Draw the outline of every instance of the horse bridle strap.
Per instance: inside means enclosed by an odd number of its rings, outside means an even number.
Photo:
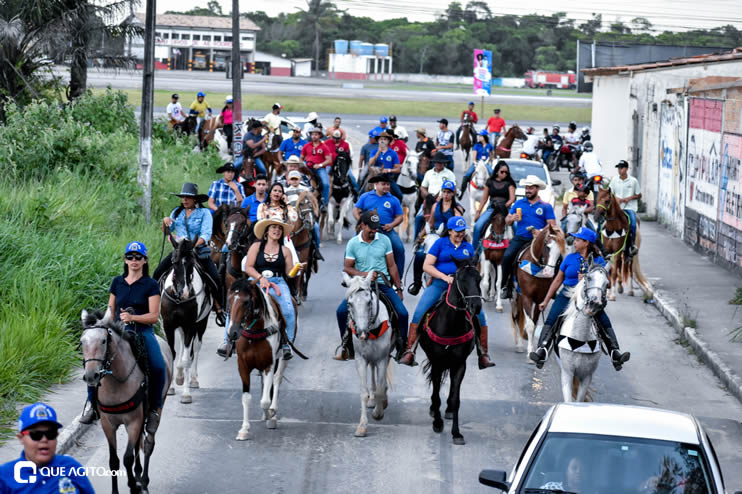
[[[424,328],[426,333],[433,342],[446,346],[450,346],[459,345],[470,341],[474,338],[475,334],[473,327],[466,333],[462,335],[454,337],[445,337],[435,334],[430,327],[430,322],[436,314],[436,311],[434,311],[428,315]]]
[[[379,326],[368,331],[369,335],[369,339],[378,339],[389,329],[390,325],[388,320],[384,320]],[[358,335],[353,319],[349,317],[349,326],[352,332],[355,336],[359,336]]]
[[[101,412],[108,414],[121,414],[128,413],[136,409],[141,404],[142,404],[146,395],[145,382],[143,380],[139,387],[135,393],[130,399],[115,405],[105,405],[99,402],[98,403],[98,407]]]
[[[111,348],[111,330],[106,328],[107,333],[106,344],[106,351],[103,359],[94,358],[88,359],[83,359],[83,369],[88,362],[99,362],[103,365],[103,370],[101,374],[101,379],[107,376],[111,376],[118,382],[122,384],[126,382],[133,373],[137,366],[137,362],[136,357],[131,368],[127,374],[123,379],[116,377],[110,369],[113,361],[119,353],[117,352],[110,356]],[[85,331],[94,328],[85,328]]]

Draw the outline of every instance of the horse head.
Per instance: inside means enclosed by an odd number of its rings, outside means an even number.
[[[566,242],[564,234],[561,229],[548,225],[535,235],[532,245],[533,245],[532,253],[535,260],[544,267],[544,271],[543,276],[547,277],[555,274],[559,259],[566,251]]]
[[[596,206],[593,212],[593,216],[596,222],[599,222],[616,208],[620,207],[615,199],[615,197],[610,189],[604,185],[599,188],[595,202]]]
[[[224,222],[226,226],[226,237],[225,242],[229,250],[234,250],[246,240],[251,230],[251,223],[247,214],[244,210],[238,207],[228,209],[230,210],[225,214],[226,218]]]
[[[111,355],[112,341],[114,337],[118,338],[121,333],[121,327],[114,322],[109,308],[104,315],[100,312],[89,313],[85,310],[82,311],[81,316],[83,331],[80,340],[83,357],[83,366],[84,370],[83,379],[89,386],[97,387],[104,376],[110,373],[111,362],[113,358]]]
[[[473,258],[459,259],[454,259],[457,269],[453,279],[453,284],[449,289],[450,293],[449,302],[458,308],[465,308],[472,317],[479,313],[482,308],[482,299],[480,286],[481,276],[477,267],[476,262]]]
[[[518,139],[523,140],[527,139],[527,137],[521,128],[516,124],[515,124],[508,130],[507,135],[512,136],[513,139]]]
[[[230,326],[228,329],[230,339],[236,339],[239,335],[240,331],[251,328],[257,320],[263,317],[266,313],[267,305],[258,285],[257,281],[243,278],[236,281],[230,288],[230,292],[228,298],[228,303],[230,318]]]
[[[378,320],[381,306],[378,294],[374,292],[373,272],[369,272],[366,277],[357,276],[351,278],[347,273],[343,273],[344,285],[347,286],[346,297],[348,304],[349,323],[353,326],[355,332],[362,341],[367,341],[370,332],[378,326]]]
[[[605,308],[607,301],[606,297],[609,284],[609,275],[607,270],[603,267],[593,263],[592,255],[590,255],[588,270],[582,281],[582,291],[581,296],[585,304],[585,312],[589,315],[593,316],[597,314]]]
[[[190,291],[196,260],[193,248],[194,244],[189,238],[182,238],[175,240],[171,235],[171,242],[174,242],[174,250],[172,254],[173,274],[173,290],[171,293],[175,299],[181,301],[189,298],[191,294]]]
[[[508,214],[508,210],[506,207],[504,202],[499,201],[494,203],[492,216],[490,220],[491,230],[491,236],[493,240],[499,243],[504,240],[507,227],[506,221],[506,217]]]
[[[490,176],[490,173],[487,167],[487,159],[482,159],[477,162],[475,168],[474,174],[472,176],[472,180],[478,189],[482,189],[485,185]]]

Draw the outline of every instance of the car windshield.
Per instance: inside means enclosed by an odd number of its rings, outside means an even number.
[[[523,163],[512,162],[508,163],[511,175],[516,184],[519,184],[520,180],[525,178],[529,175],[535,175],[546,183],[549,183],[544,167],[539,165],[531,165]]]
[[[615,494],[704,494],[713,492],[701,453],[697,446],[674,442],[597,435],[549,433],[538,451],[520,491],[521,493],[551,490],[596,494],[606,493]]]

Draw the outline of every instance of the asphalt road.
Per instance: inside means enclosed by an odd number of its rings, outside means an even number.
[[[561,400],[558,368],[553,359],[540,371],[527,362],[526,355],[515,351],[508,314],[495,313],[493,304],[484,305],[489,325],[490,352],[498,366],[484,371],[477,370],[476,355],[472,354],[462,389],[461,426],[467,445],[452,445],[449,420],[442,434],[433,433],[428,412],[430,392],[420,367],[410,368],[393,364],[394,384],[386,414],[381,423],[370,419],[368,438],[352,437],[360,416],[359,382],[354,363],[333,361],[331,357],[339,339],[333,312],[345,294],[340,285],[343,247],[329,241],[324,243],[320,273],[312,278],[308,301],[299,308],[298,348],[311,358],[290,360],[282,388],[278,430],[268,430],[259,419],[259,399],[252,399],[250,440],[241,443],[234,439],[242,421],[241,388],[235,357],[225,363],[214,353],[222,337],[222,330],[212,324],[206,333],[199,366],[201,388],[194,391],[193,404],[180,404],[177,397],[168,397],[151,466],[151,491],[158,493],[327,493],[360,491],[453,493],[492,492],[478,484],[478,473],[483,468],[511,469],[522,447],[547,408]],[[595,401],[665,408],[696,414],[706,428],[722,463],[729,493],[742,488],[742,443],[741,406],[694,355],[674,341],[676,335],[657,311],[639,298],[620,297],[607,308],[623,348],[633,355],[621,372],[615,372],[606,357],[602,359],[593,383]],[[70,454],[89,467],[108,465],[108,449],[100,427],[91,429]],[[92,478],[96,490],[106,492],[111,488],[107,478]],[[407,295],[404,303],[412,313],[418,298]],[[119,451],[123,454],[124,435],[120,432]],[[418,351],[418,362],[425,355]]]

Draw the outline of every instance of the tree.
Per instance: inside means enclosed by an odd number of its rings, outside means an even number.
[[[300,24],[304,31],[313,34],[312,49],[314,55],[315,67],[319,68],[320,52],[321,47],[320,38],[320,32],[332,26],[338,18],[339,11],[335,5],[329,0],[307,0],[307,10],[300,9],[301,13],[301,17]]]
[[[632,30],[637,33],[648,32],[652,31],[653,27],[652,23],[648,19],[644,17],[634,17],[630,22]]]
[[[209,0],[206,7],[196,7],[191,9],[187,11],[166,11],[165,14],[175,14],[197,16],[226,17],[227,15],[223,13],[222,8],[219,2],[215,0]]]
[[[623,23],[620,19],[617,19],[615,23],[611,23],[610,27],[612,32],[620,34],[631,34],[631,28]]]
[[[593,38],[600,30],[602,26],[602,14],[598,14],[592,13],[592,18],[579,26],[579,27],[588,38]]]

